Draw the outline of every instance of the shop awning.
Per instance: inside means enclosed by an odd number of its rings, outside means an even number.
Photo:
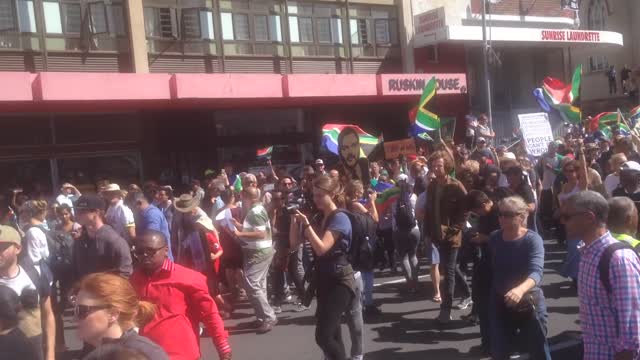
[[[492,27],[487,29],[488,36],[492,42],[528,46],[532,45],[551,46],[578,46],[583,45],[624,46],[623,35],[617,32],[605,31],[592,31],[564,29],[525,28],[513,27]],[[444,42],[482,42],[482,26],[446,26],[432,32],[416,34],[414,41],[416,48]]]
[[[438,86],[438,92],[442,95],[466,95],[467,89],[466,73],[412,74],[176,74],[84,73],[45,72],[36,74],[16,72],[0,73],[0,83],[9,85],[0,90],[0,112],[39,111],[66,111],[87,112],[123,109],[158,108],[226,108],[239,107],[298,106],[324,104],[346,104],[414,101],[420,96],[427,81],[435,76]]]

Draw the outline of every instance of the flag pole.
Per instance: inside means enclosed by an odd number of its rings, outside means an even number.
[[[490,74],[488,61],[489,51],[489,47],[487,39],[487,21],[486,17],[487,13],[487,7],[486,0],[482,0],[482,27],[483,49],[483,68],[485,80],[486,90],[485,88],[486,96],[486,108],[487,114],[489,121],[489,127],[493,132],[492,105],[491,87],[490,80]]]

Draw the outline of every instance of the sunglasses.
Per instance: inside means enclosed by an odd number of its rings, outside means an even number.
[[[164,247],[156,248],[134,248],[133,253],[136,257],[140,258],[141,257],[152,257],[156,255],[159,251],[167,247],[165,245]]]
[[[507,211],[502,212],[502,211],[498,213],[499,217],[512,218],[517,216],[521,214],[520,213]]]
[[[109,305],[95,305],[97,306],[82,305],[76,304],[74,308],[74,315],[77,319],[82,320],[86,319],[88,316],[97,311],[104,310],[111,308],[111,306]]]
[[[12,242],[0,242],[0,252],[3,252],[15,244]]]

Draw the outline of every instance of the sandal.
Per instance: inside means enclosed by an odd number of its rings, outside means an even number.
[[[432,298],[432,302],[433,301],[437,303],[441,303],[442,302],[442,298],[439,296],[435,296]]]

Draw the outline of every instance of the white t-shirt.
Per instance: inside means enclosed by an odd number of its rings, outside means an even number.
[[[117,204],[109,206],[105,216],[107,224],[113,227],[118,234],[125,239],[129,239],[130,237],[128,229],[130,227],[135,226],[135,222],[133,214],[131,210],[125,205],[124,206],[123,200],[119,200]]]
[[[608,175],[605,179],[604,184],[605,189],[608,195],[611,196],[613,191],[617,188],[620,183],[620,179],[618,175],[612,173]]]
[[[40,310],[40,305],[34,309],[26,310],[21,310],[19,328],[24,332],[27,337],[33,337],[42,334],[42,330]],[[24,290],[29,289],[37,291],[37,287],[32,281],[26,271],[19,265],[19,272],[15,277],[11,278],[0,277],[0,285],[8,287],[15,291],[18,296],[21,296]],[[40,302],[40,296],[38,293],[38,302]]]
[[[28,229],[25,234],[25,240],[27,243],[28,254],[30,258],[37,267],[41,260],[47,259],[49,256],[49,251],[48,247],[46,234],[39,228],[34,226]]]

